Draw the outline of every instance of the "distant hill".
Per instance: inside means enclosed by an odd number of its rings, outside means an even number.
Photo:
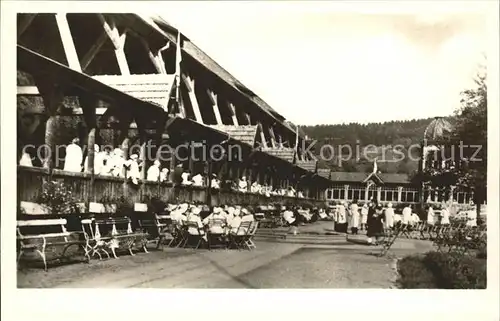
[[[353,171],[368,172],[373,170],[372,158],[378,157],[377,165],[380,171],[388,173],[402,173],[413,174],[418,168],[418,159],[420,152],[418,145],[422,141],[425,129],[434,118],[412,120],[363,124],[351,123],[347,124],[331,125],[301,126],[302,130],[313,140],[317,141],[312,150],[315,155],[324,157],[318,157],[321,167],[328,168],[338,171]],[[340,161],[340,150],[342,150],[342,158],[346,159],[349,153],[347,147],[342,148],[343,145],[350,146],[353,154],[351,160]],[[365,157],[366,146],[371,144],[376,146],[368,150],[368,158]],[[413,160],[408,157],[410,149]],[[333,147],[334,155],[330,155]],[[355,149],[360,150],[357,154]],[[409,147],[415,144],[413,148]]]

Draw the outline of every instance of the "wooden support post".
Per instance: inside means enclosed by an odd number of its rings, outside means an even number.
[[[182,79],[186,86],[193,110],[195,117],[195,121],[200,122],[198,123],[203,123],[203,121],[199,106],[195,92],[195,80],[191,78],[187,75],[186,74],[182,74]]]
[[[248,167],[246,172],[247,180],[247,191],[250,192],[251,192],[251,186],[253,182],[253,171],[251,167],[249,169]]]
[[[126,32],[124,32],[120,37],[120,47],[117,49],[115,49],[115,53],[119,67],[122,76],[123,75],[130,75],[130,72],[128,64],[125,53],[124,52],[124,48],[126,37]],[[115,28],[117,31],[116,27]]]
[[[229,102],[229,108],[231,112],[233,124],[234,125],[238,126],[239,125],[236,113],[236,108],[233,104]]]
[[[44,168],[47,168],[51,171],[54,166],[54,162],[53,158],[55,149],[55,130],[58,116],[56,116],[58,111],[62,104],[64,98],[64,94],[62,88],[58,87],[53,77],[49,77],[33,75],[37,87],[42,97],[43,103],[45,107],[45,111],[48,115],[45,132],[45,148],[48,149],[46,153],[45,158],[42,162]]]
[[[176,151],[172,152],[170,156],[169,173],[168,181],[174,182],[174,172],[176,165],[176,156],[175,152]],[[173,146],[171,146],[172,148],[173,150]]]
[[[17,37],[19,40],[19,38],[26,30],[31,24],[36,16],[38,14],[25,14],[25,18],[21,21],[20,25],[17,29]]]
[[[120,35],[118,29],[114,20],[112,20],[109,24],[101,13],[97,15],[101,21],[103,25],[104,30],[113,44],[115,48],[115,54],[120,70],[121,75],[130,75],[130,71],[128,65],[124,51],[124,47],[126,39],[127,30],[124,31],[122,35]]]
[[[67,19],[66,14],[60,13],[55,15],[57,24],[61,38],[64,50],[69,67],[74,70],[80,72],[82,71],[80,64],[71,33]]]
[[[188,169],[191,174],[193,174],[193,150],[194,150],[193,146],[193,142],[191,140],[188,145],[189,148],[188,153]]]
[[[402,186],[398,186],[397,202],[400,203],[401,203],[402,199],[402,191],[403,187]]]
[[[377,202],[380,202],[381,198],[381,187],[377,187]]]
[[[207,89],[207,93],[211,101],[213,109],[214,114],[218,125],[223,125],[222,119],[221,117],[219,108],[217,102],[217,95],[209,89]]]
[[[267,148],[268,147],[267,142],[265,137],[263,125],[259,122],[258,125],[258,129],[260,133],[261,143],[263,148]]]
[[[96,97],[86,95],[82,95],[78,97],[83,111],[83,117],[86,125],[88,129],[87,140],[87,167],[90,172],[91,179],[86,199],[85,204],[88,208],[90,201],[97,201],[96,196],[94,192],[95,172],[95,149],[96,137],[98,134],[98,129],[97,122],[96,111],[99,101]]]

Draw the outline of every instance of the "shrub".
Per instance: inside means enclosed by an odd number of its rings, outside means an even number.
[[[433,274],[426,267],[421,256],[408,256],[400,260],[398,265],[399,277],[398,282],[400,286],[405,289],[423,289],[436,288],[436,283]]]
[[[402,288],[429,288],[452,289],[486,289],[486,260],[478,256],[460,255],[453,253],[429,252],[422,256],[410,256],[405,258],[400,261],[398,266],[399,276],[398,282]]]
[[[71,191],[64,183],[55,181],[48,181],[43,184],[42,190],[41,194],[37,197],[37,202],[48,209],[50,213],[55,215],[76,213],[77,212],[76,203]]]

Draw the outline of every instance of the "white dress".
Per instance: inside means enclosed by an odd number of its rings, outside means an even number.
[[[123,174],[123,167],[125,163],[125,161],[123,157],[119,155],[114,155],[110,160],[112,169],[111,172],[113,176],[117,177],[121,177]]]
[[[94,174],[98,175],[101,174],[103,166],[104,160],[104,155],[100,152],[95,152],[94,155]],[[85,172],[90,173],[90,169],[88,167],[88,155],[85,159],[84,168]]]
[[[139,165],[138,165],[137,161],[133,160],[129,160],[128,162],[127,160],[126,166],[128,167],[127,171],[127,175],[126,177],[127,179],[131,179],[134,184],[136,184],[139,182],[137,181],[140,177]]]
[[[100,171],[99,174],[105,176],[113,174],[111,173],[113,168],[112,165],[112,159],[110,155],[106,153],[103,153],[102,156],[102,161],[103,163]]]
[[[368,211],[368,207],[364,207],[364,205],[361,209],[361,223],[363,224],[367,224]]]
[[[160,169],[158,165],[153,164],[148,170],[147,173],[147,180],[149,181],[153,181],[157,182],[159,178],[160,174]]]
[[[81,166],[83,159],[83,155],[81,147],[76,144],[71,143],[71,144],[66,147],[66,154],[64,168],[62,168],[66,171],[79,172],[81,172]]]
[[[360,217],[359,208],[357,204],[352,204],[350,207],[351,216],[350,225],[351,228],[358,228],[360,223]]]
[[[341,224],[347,223],[346,211],[345,206],[341,205],[338,210],[338,223]]]
[[[182,185],[190,185],[193,183],[189,180],[189,176],[190,174],[186,172],[185,172],[181,174],[182,180]]]
[[[446,225],[450,224],[449,215],[450,217],[449,211],[447,209],[443,209],[441,212],[441,223],[442,225]]]
[[[384,212],[384,217],[385,227],[388,228],[392,228],[394,225],[394,215],[395,217],[394,209],[392,208],[386,208]]]
[[[195,175],[192,179],[193,183],[193,186],[203,186],[203,176],[199,174]]]
[[[412,211],[411,208],[407,207],[405,207],[402,212],[402,223],[405,224],[410,224],[412,215]]]
[[[432,225],[436,224],[435,223],[435,216],[434,211],[432,207],[430,207],[427,213],[427,224]]]

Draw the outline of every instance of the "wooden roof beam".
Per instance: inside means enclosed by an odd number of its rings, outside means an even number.
[[[217,103],[217,94],[216,94],[212,91],[209,89],[207,89],[207,93],[210,100],[212,104],[216,120],[218,125],[223,125],[222,119],[220,113],[219,107]]]
[[[104,31],[103,31],[100,36],[84,56],[81,62],[81,65],[82,71],[85,71],[102,47],[108,38],[108,34]]]
[[[195,92],[195,80],[187,75],[186,74],[182,74],[182,79],[186,86],[188,90],[189,99],[190,99],[196,121],[200,123],[203,123],[203,119],[200,110],[199,106]]]
[[[80,63],[73,40],[67,19],[66,13],[57,13],[55,16],[62,42],[67,61],[70,68],[81,73],[82,69]]]
[[[229,107],[231,114],[233,122],[233,125],[239,125],[238,120],[236,114],[236,108],[234,104],[230,102],[229,103]]]

